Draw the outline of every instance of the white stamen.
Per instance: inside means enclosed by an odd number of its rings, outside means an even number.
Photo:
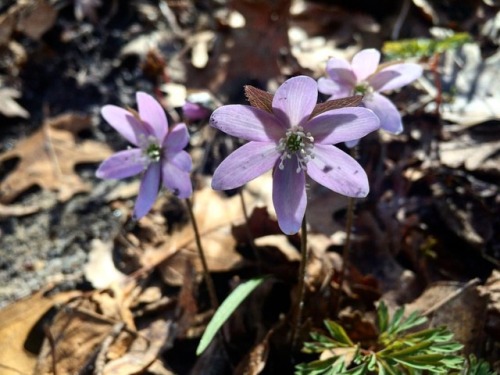
[[[286,131],[285,137],[281,138],[277,146],[277,150],[281,152],[280,163],[278,167],[280,170],[284,170],[284,164],[285,160],[290,159],[295,155],[297,159],[298,165],[296,173],[307,170],[307,163],[314,158],[313,150],[314,146],[314,139],[309,132],[305,133],[303,127],[295,127]]]
[[[151,135],[146,136],[143,134],[138,135],[138,145],[142,152],[142,160],[144,164],[144,169],[146,169],[151,163],[160,161],[162,149],[158,142],[158,140],[155,136]]]

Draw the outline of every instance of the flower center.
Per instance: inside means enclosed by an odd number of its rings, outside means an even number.
[[[373,93],[374,91],[373,87],[367,82],[366,81],[362,81],[358,83],[355,85],[353,94],[356,95],[365,95],[367,96]]]
[[[156,162],[158,162],[160,159],[161,151],[161,147],[156,144],[149,144],[145,152],[145,153],[150,160]]]
[[[281,154],[279,167],[280,171],[284,169],[284,163],[286,159],[291,159],[294,154],[297,157],[298,165],[296,172],[298,173],[303,170],[303,171],[307,170],[307,164],[314,156],[313,152],[314,144],[314,139],[309,132],[305,133],[303,128],[299,126],[288,130],[285,134],[285,137],[281,138],[278,144],[277,149]]]
[[[147,138],[143,135],[139,137],[139,146],[142,151],[142,153],[146,160],[146,166],[153,162],[160,162],[162,148],[158,143],[158,139],[150,134]]]

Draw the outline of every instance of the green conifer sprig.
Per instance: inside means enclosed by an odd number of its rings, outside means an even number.
[[[362,375],[367,374],[390,375],[460,374],[465,375],[490,375],[489,364],[471,358],[469,367],[462,356],[458,354],[463,345],[453,340],[453,334],[445,327],[417,329],[427,322],[427,318],[416,312],[404,317],[404,308],[399,308],[391,318],[386,305],[381,301],[377,310],[377,323],[379,334],[375,347],[364,348],[359,344],[353,342],[340,324],[330,320],[324,321],[327,332],[323,333],[317,332],[310,333],[313,341],[304,343],[303,351],[307,353],[321,353],[321,358],[312,362],[300,364],[296,368],[296,375],[344,375],[351,374]],[[465,368],[470,369],[466,373]]]

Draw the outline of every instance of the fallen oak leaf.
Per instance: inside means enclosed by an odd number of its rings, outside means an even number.
[[[169,337],[173,332],[175,324],[171,321],[158,319],[152,322],[150,326],[141,331],[132,344],[130,350],[122,356],[107,363],[103,368],[102,375],[119,375],[140,374],[147,370],[164,350],[173,343],[173,338]]]
[[[47,1],[43,0],[34,0],[36,1],[23,2],[23,4],[19,4],[19,8],[18,19],[16,29],[33,39],[38,40],[42,37],[45,32],[52,28],[56,21],[58,13],[54,6]]]
[[[209,188],[205,188],[194,193],[193,210],[198,226],[209,270],[213,272],[226,272],[242,266],[244,259],[235,249],[236,241],[231,234],[232,226],[243,221],[244,217],[239,197],[235,196],[227,198]],[[201,272],[202,268],[196,248],[194,231],[190,224],[186,224],[179,230],[166,237],[162,244],[147,249],[142,260],[143,268],[137,271],[133,276],[137,276],[159,265],[159,269],[165,281],[171,285],[182,285],[183,271],[179,272],[179,268],[183,270],[186,258],[192,261],[197,271]],[[247,202],[250,207],[253,203],[247,196]]]
[[[38,186],[44,189],[58,192],[58,200],[64,202],[77,193],[89,191],[90,187],[74,171],[75,165],[83,163],[98,163],[111,154],[111,148],[101,143],[89,140],[78,143],[76,133],[91,126],[89,117],[73,114],[64,114],[46,121],[39,130],[26,139],[20,141],[13,149],[0,154],[0,164],[15,158],[21,159],[15,170],[8,175],[0,184],[0,202],[5,204],[13,201],[22,193],[34,186]]]
[[[45,291],[41,291],[29,297],[16,302],[8,306],[0,311],[0,373],[5,375],[26,374],[32,374],[36,363],[36,355],[25,350],[27,341],[38,338],[31,335],[33,327],[54,305],[66,302],[82,293],[74,291],[60,293],[53,296],[45,296]]]
[[[114,292],[108,291],[97,291],[90,295],[84,295],[65,305],[55,316],[51,324],[46,330],[46,338],[40,351],[34,373],[42,375],[56,374],[71,374],[78,373],[93,363],[97,351],[104,346],[109,354],[111,347],[106,342],[109,337],[113,338],[113,347],[123,355],[132,340],[138,336],[134,324],[131,313],[116,289]]]

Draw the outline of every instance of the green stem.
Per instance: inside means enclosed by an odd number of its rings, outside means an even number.
[[[203,248],[201,243],[201,239],[196,219],[194,214],[191,200],[188,198],[186,198],[186,202],[193,227],[195,235],[195,239],[199,256],[202,264],[204,278],[206,283],[212,308],[215,310],[217,309],[219,305],[214,284],[209,272],[208,266]]]
[[[306,217],[304,213],[301,230],[301,259],[299,271],[299,282],[297,303],[295,315],[295,319],[293,328],[292,333],[292,349],[297,348],[297,343],[301,324],[304,304],[305,290],[305,286],[306,268],[308,256],[307,249],[307,230]]]

